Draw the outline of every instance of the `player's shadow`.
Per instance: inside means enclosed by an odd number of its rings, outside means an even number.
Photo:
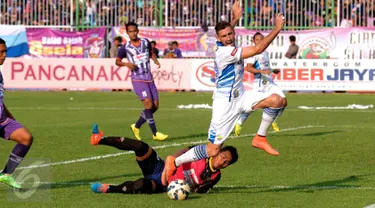
[[[265,185],[259,186],[258,185],[244,186],[218,187],[213,189],[213,192],[222,193],[230,192],[231,193],[258,193],[281,192],[287,192],[296,191],[309,193],[313,193],[316,191],[328,190],[347,189],[361,189],[361,186],[357,185],[347,185],[347,183],[363,180],[362,178],[366,176],[374,175],[373,173],[368,175],[348,176],[348,177],[341,179],[325,181],[320,182],[316,183],[299,185],[291,186],[267,186]]]
[[[195,134],[191,134],[182,136],[174,137],[170,137],[174,140],[179,139],[198,138],[202,137],[203,138],[207,138],[208,134],[206,133],[197,133]]]
[[[321,136],[329,134],[333,134],[335,133],[342,132],[342,130],[334,130],[332,131],[313,132],[309,133],[295,134],[282,134],[282,136],[288,136],[292,137],[297,136],[299,137],[304,136],[312,136],[314,137]]]
[[[348,185],[347,184],[347,183],[361,180],[362,176],[358,176],[352,175],[354,176],[349,176],[345,178],[341,179],[325,181],[320,182],[316,183],[300,185],[293,186],[289,186],[277,188],[271,188],[267,190],[259,191],[262,192],[285,192],[296,191],[312,193],[316,191],[328,190],[333,189],[352,189],[359,188],[362,186]]]
[[[37,188],[40,189],[51,189],[70,188],[74,187],[85,186],[90,187],[90,184],[96,182],[100,182],[104,180],[111,179],[116,179],[121,178],[125,179],[123,181],[130,177],[142,177],[142,174],[140,173],[131,173],[127,174],[122,174],[120,175],[95,178],[88,178],[75,180],[69,181],[55,182],[48,184],[49,183],[43,184],[42,184]]]

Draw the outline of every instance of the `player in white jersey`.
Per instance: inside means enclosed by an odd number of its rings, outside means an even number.
[[[244,91],[243,80],[244,67],[243,60],[263,52],[276,37],[282,29],[284,24],[284,18],[280,13],[275,20],[275,28],[260,43],[255,46],[243,47],[235,47],[235,32],[232,25],[227,22],[219,22],[215,27],[218,42],[218,46],[215,52],[215,69],[217,82],[216,83],[216,89],[213,96],[212,120],[210,125],[208,138],[209,142],[205,145],[198,145],[176,158],[169,156],[166,158],[165,165],[162,175],[162,183],[166,184],[169,178],[172,177],[178,166],[188,162],[195,161],[217,155],[222,147],[224,142],[234,127],[238,118],[241,113],[255,110],[260,108],[273,107],[280,107],[274,105],[273,99],[278,99],[273,95],[262,100],[257,100],[252,98],[259,98],[259,96],[254,96],[252,91]],[[261,140],[257,140],[255,146],[261,148],[274,155],[279,154],[267,142],[265,138]],[[242,14],[239,1],[236,1],[233,7],[233,13],[235,14],[240,10]]]
[[[265,51],[260,54],[250,58],[246,60],[247,64],[247,68],[246,70],[254,74],[254,78],[253,89],[263,94],[263,96],[268,96],[272,94],[278,94],[282,99],[282,106],[273,120],[272,126],[276,132],[280,131],[278,126],[276,122],[276,119],[281,116],[282,113],[287,105],[287,101],[284,94],[277,84],[274,83],[272,73],[278,74],[280,72],[279,70],[270,68],[270,62],[268,54],[269,52]],[[235,135],[238,136],[240,135],[242,127],[241,127],[250,114],[251,113],[243,113],[239,118],[235,127]],[[254,44],[258,44],[264,37],[261,33],[258,32],[254,34],[253,39]],[[263,117],[268,115],[266,108]],[[262,127],[258,133],[258,134],[262,135]]]

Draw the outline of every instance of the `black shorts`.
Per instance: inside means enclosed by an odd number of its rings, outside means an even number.
[[[162,172],[164,168],[165,162],[159,157],[155,151],[156,150],[152,150],[152,152],[150,156],[144,160],[142,161],[137,161],[140,168],[141,168],[144,178],[153,180],[156,184],[156,192],[165,192],[166,188],[162,185],[161,178]]]

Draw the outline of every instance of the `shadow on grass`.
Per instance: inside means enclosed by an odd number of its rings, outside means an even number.
[[[213,193],[226,193],[224,192],[231,193],[255,193],[284,192],[297,191],[309,193],[313,193],[316,191],[328,190],[347,189],[358,189],[365,188],[358,185],[347,185],[347,183],[353,182],[357,182],[364,179],[361,178],[369,175],[354,175],[341,179],[324,181],[316,183],[299,185],[292,186],[270,185],[249,185],[229,186],[217,187],[213,189]]]
[[[309,133],[293,134],[282,134],[282,136],[289,136],[293,137],[298,136],[298,137],[305,136],[321,136],[325,135],[332,134],[340,132],[342,132],[342,130],[334,130],[332,131],[313,132]]]
[[[127,177],[143,177],[141,173],[131,173],[127,174],[124,174],[113,176],[100,177],[92,178],[88,178],[75,180],[58,182],[46,183],[43,184],[43,183],[37,188],[40,189],[52,189],[69,188],[83,186],[90,188],[90,184],[96,182],[100,182],[104,180],[113,179],[123,178],[124,180],[125,181]]]

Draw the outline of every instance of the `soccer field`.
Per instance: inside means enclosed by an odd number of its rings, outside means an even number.
[[[33,133],[35,139],[32,147],[21,167],[25,167],[36,161],[43,161],[44,166],[31,169],[17,169],[16,175],[29,170],[28,174],[40,177],[39,188],[30,196],[24,196],[27,192],[16,194],[5,185],[0,184],[0,207],[171,207],[362,207],[375,204],[375,171],[374,140],[375,130],[373,118],[375,110],[300,110],[296,106],[346,106],[350,104],[374,104],[375,95],[333,94],[288,94],[288,107],[278,122],[282,132],[276,133],[269,131],[268,140],[281,154],[277,157],[271,156],[262,151],[251,147],[251,140],[259,125],[261,118],[261,112],[253,113],[244,126],[242,137],[228,139],[226,143],[239,148],[239,162],[223,170],[222,179],[217,186],[208,194],[192,194],[187,201],[171,201],[165,193],[152,195],[93,194],[89,188],[92,182],[117,183],[141,177],[141,172],[136,163],[134,155],[106,146],[92,147],[89,142],[91,126],[96,121],[106,135],[133,136],[128,126],[135,122],[143,107],[133,92],[6,92],[5,102],[15,117]],[[169,134],[170,138],[163,142],[153,141],[147,124],[142,127],[141,132],[144,141],[157,149],[158,154],[163,158],[177,150],[196,142],[206,142],[207,131],[211,117],[211,109],[177,109],[176,105],[187,104],[211,104],[211,93],[160,93],[160,109],[155,115],[156,125],[161,132]],[[1,168],[6,162],[14,142],[0,141]],[[24,182],[26,187],[31,185],[31,179]]]

